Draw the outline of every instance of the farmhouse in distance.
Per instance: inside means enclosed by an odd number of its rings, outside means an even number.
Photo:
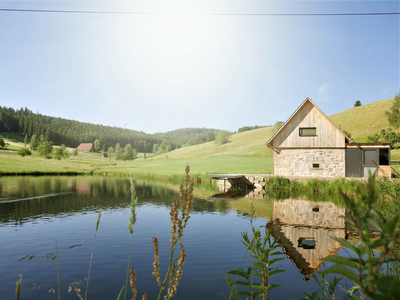
[[[85,152],[93,152],[94,150],[94,144],[92,143],[81,143],[77,148],[78,151]]]
[[[390,159],[390,143],[354,143],[311,99],[307,97],[303,102],[266,144],[273,152],[274,175],[281,176],[316,177],[368,177],[370,172],[373,173],[377,171],[377,176],[391,176]]]

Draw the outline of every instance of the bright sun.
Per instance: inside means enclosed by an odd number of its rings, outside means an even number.
[[[167,54],[182,55],[191,53],[201,44],[204,37],[205,31],[204,24],[200,17],[193,15],[158,15],[152,24],[152,32],[154,41],[160,52]]]

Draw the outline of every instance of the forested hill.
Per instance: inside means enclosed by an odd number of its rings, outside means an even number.
[[[205,142],[214,141],[216,136],[220,130],[215,129],[199,128],[182,128],[184,129],[179,129],[171,131],[164,133],[155,133],[155,136],[163,140],[165,139],[170,141],[174,141],[179,147],[200,144]]]
[[[139,152],[152,152],[154,143],[160,145],[163,140],[168,140],[172,149],[179,148],[186,144],[197,144],[198,141],[205,142],[210,141],[210,137],[214,138],[218,130],[201,128],[195,128],[181,129],[165,133],[149,134],[139,131],[114,127],[99,125],[52,117],[34,113],[27,108],[15,109],[0,106],[0,132],[11,132],[18,133],[24,136],[26,133],[30,139],[34,135],[38,136],[43,135],[46,140],[51,141],[57,145],[64,144],[69,147],[76,147],[81,143],[93,142],[98,138],[107,150],[110,147],[114,147],[118,142],[123,147],[128,143]]]

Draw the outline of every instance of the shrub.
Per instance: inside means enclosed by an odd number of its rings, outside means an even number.
[[[22,156],[23,157],[28,156],[32,154],[31,151],[26,148],[20,148],[17,153],[17,154]]]

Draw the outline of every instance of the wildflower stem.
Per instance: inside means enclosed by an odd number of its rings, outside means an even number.
[[[93,242],[91,256],[89,266],[87,282],[85,293],[85,300],[87,299],[88,288],[90,275],[92,261],[93,257],[94,249],[96,238],[98,228],[101,216],[101,209],[100,207],[99,213],[98,220],[97,218],[96,225],[96,229],[94,237],[94,241]]]
[[[174,252],[176,247],[177,242],[177,240],[173,246],[172,251],[170,257],[169,265],[165,278],[161,284],[161,286],[157,300],[160,300],[166,283],[168,279],[171,269],[172,265]]]
[[[58,298],[59,300],[61,299],[60,294],[60,289],[59,272],[58,255],[57,238],[56,236],[55,240],[56,246],[56,258],[57,274],[57,284],[58,294]]]
[[[131,235],[131,241],[129,253],[128,263],[126,279],[125,289],[124,296],[124,300],[126,300],[126,296],[127,292],[129,272],[130,268],[129,267],[130,265],[131,253],[133,241],[133,235]]]

